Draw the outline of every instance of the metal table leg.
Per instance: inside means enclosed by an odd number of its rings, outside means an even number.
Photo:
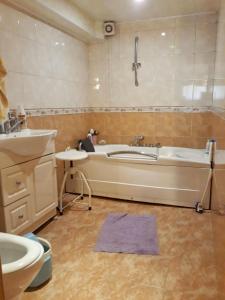
[[[67,170],[64,175],[63,180],[60,191],[59,200],[59,210],[61,216],[63,213],[63,193],[65,186],[66,180],[69,173],[69,171]]]
[[[79,195],[74,199],[70,202],[74,202],[79,199],[83,199],[84,191],[84,183],[88,191],[88,210],[90,210],[92,209],[91,198],[92,200],[91,189],[87,180],[85,176],[82,171],[75,167],[69,167],[65,172],[62,183],[59,196],[59,201],[58,208],[61,216],[63,214],[63,210],[69,205],[69,203],[64,206],[63,205],[63,198],[64,190],[66,182],[68,175],[74,175],[74,178],[77,173],[79,177],[80,177],[82,185],[81,190],[81,194]]]

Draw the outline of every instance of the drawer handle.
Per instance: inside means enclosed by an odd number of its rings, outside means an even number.
[[[23,215],[19,215],[18,217],[19,219],[23,219],[24,216]]]

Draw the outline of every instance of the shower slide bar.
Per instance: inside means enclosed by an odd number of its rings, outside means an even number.
[[[135,41],[134,54],[134,63],[132,65],[132,69],[135,73],[135,86],[139,86],[138,77],[138,72],[137,72],[140,67],[141,67],[141,63],[138,62],[138,47],[139,37],[135,37]]]
[[[116,151],[107,153],[108,158],[109,157],[112,157],[116,155],[120,155],[120,154],[124,155],[129,154],[127,155],[132,154],[143,156],[145,156],[154,160],[157,160],[158,159],[158,155],[154,154],[149,154],[144,152],[134,151],[129,151],[123,150],[125,151]]]

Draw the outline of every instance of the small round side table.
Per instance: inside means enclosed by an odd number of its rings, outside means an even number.
[[[69,151],[60,152],[55,154],[55,158],[59,160],[68,161],[73,162],[72,166],[68,167],[65,171],[60,191],[58,204],[58,208],[61,215],[63,214],[63,210],[72,202],[74,202],[79,199],[83,199],[83,197],[84,185],[85,185],[88,191],[88,200],[87,207],[88,205],[88,210],[91,210],[92,206],[91,205],[91,199],[92,195],[91,194],[91,190],[88,182],[83,172],[80,170],[75,166],[74,167],[74,162],[87,159],[89,155],[85,152],[83,152],[75,150],[67,150]],[[82,192],[76,197],[70,201],[70,202],[63,206],[63,193],[68,175],[78,175],[80,178],[82,182]]]

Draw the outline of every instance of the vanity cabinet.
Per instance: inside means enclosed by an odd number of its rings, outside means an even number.
[[[57,201],[56,164],[54,154],[50,154],[5,168],[1,169],[0,174],[1,191],[0,214],[0,231],[16,234],[20,234],[26,232],[35,230],[51,218],[56,214]]]

